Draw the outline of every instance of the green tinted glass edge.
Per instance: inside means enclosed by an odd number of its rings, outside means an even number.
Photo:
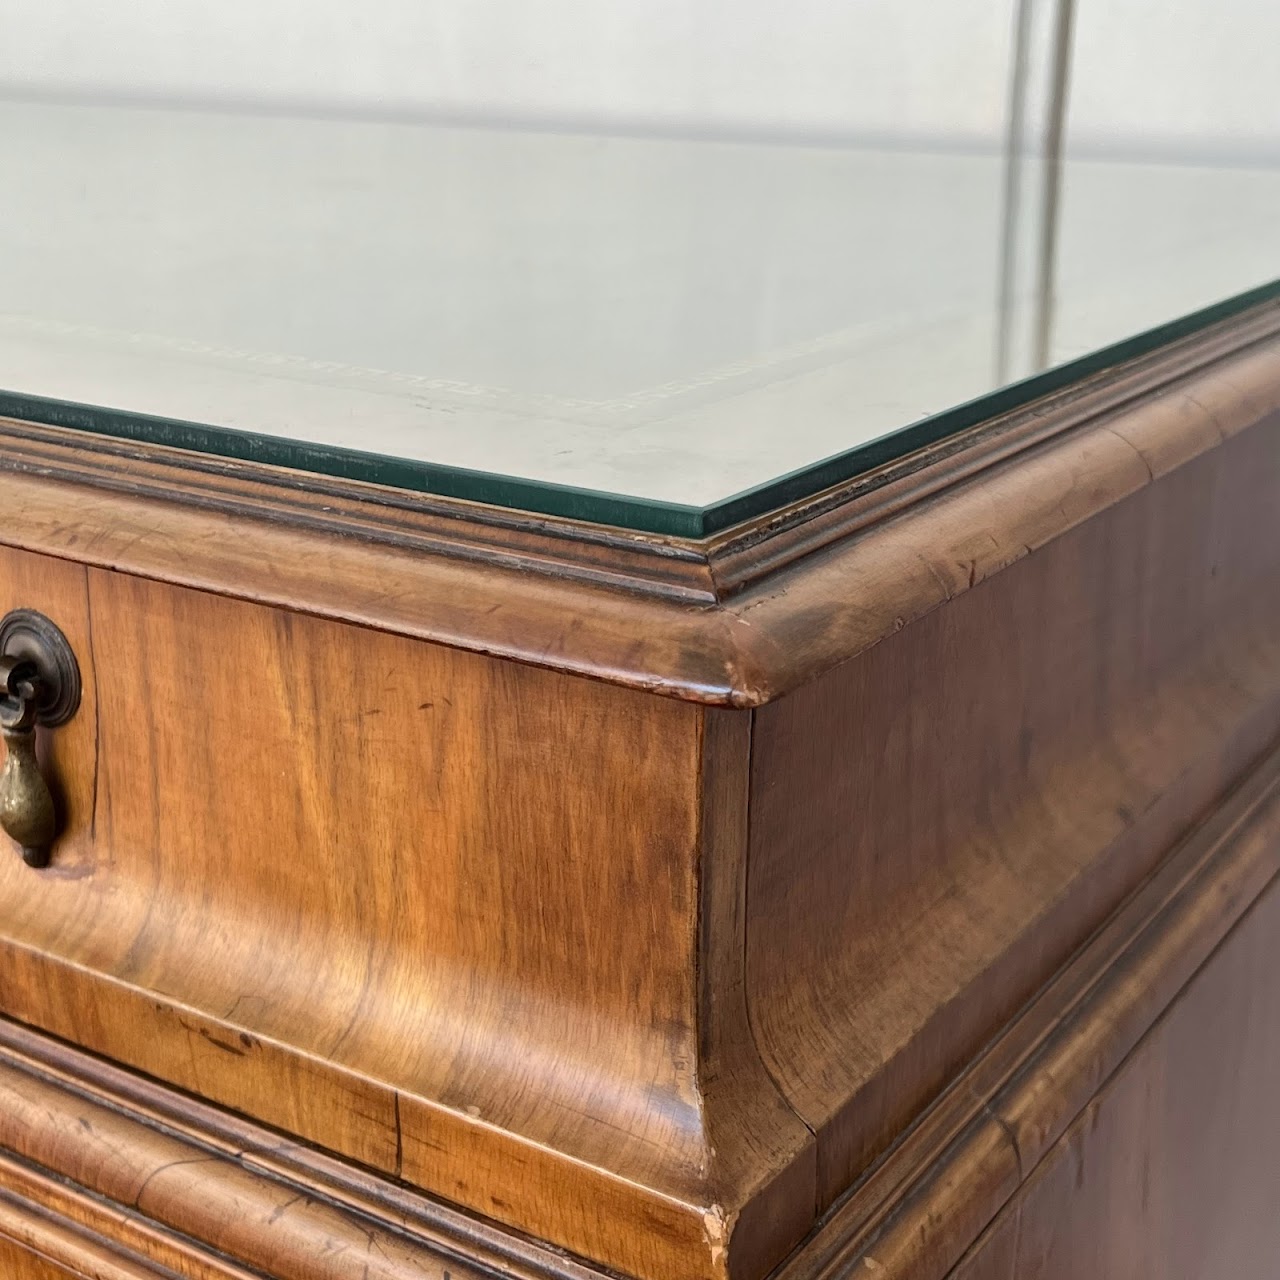
[[[381,455],[104,408],[0,390],[0,415],[35,423],[474,502],[648,533],[694,539],[705,537],[821,492],[1125,361],[1146,355],[1166,344],[1261,304],[1280,299],[1280,280],[1275,280],[946,410],[701,508]]]

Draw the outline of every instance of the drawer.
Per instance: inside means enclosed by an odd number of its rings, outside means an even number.
[[[698,1094],[692,1081],[702,708],[585,679],[28,552],[0,550],[0,610],[36,608],[65,632],[83,672],[83,701],[71,722],[41,735],[40,751],[59,797],[63,829],[47,869],[29,867],[10,849],[0,850],[0,1012],[491,1216],[556,1233],[529,1187],[535,1175],[566,1163],[585,1204],[643,1179],[688,1197],[704,1166]],[[584,1086],[599,1060],[610,1064],[606,1088]]]

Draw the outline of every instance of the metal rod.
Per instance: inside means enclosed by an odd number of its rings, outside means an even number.
[[[1062,181],[1062,160],[1068,92],[1074,11],[1074,0],[1058,0],[1054,37],[1051,88],[1046,126],[1043,201],[1038,266],[1034,352],[1037,370],[1047,368],[1051,359],[1052,331],[1056,301],[1057,240]]]
[[[1024,147],[1023,140],[1028,57],[1033,0],[1017,0],[1013,38],[1013,59],[1009,90],[1004,173],[997,307],[996,361],[996,383],[1001,386],[1010,380],[1012,338],[1016,303],[1017,244]]]

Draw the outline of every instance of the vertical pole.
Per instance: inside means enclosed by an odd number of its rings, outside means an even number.
[[[1024,149],[1023,137],[1027,86],[1027,68],[1033,0],[1016,0],[1012,66],[1008,99],[1008,114],[1004,153],[1004,172],[998,289],[995,380],[998,387],[1011,380],[1013,328],[1016,305],[1017,252],[1019,209]]]
[[[1039,252],[1034,347],[1036,369],[1045,369],[1050,363],[1055,300],[1057,240],[1062,181],[1062,160],[1069,78],[1074,10],[1074,0],[1058,0],[1052,57],[1050,96],[1046,125],[1043,206]]]

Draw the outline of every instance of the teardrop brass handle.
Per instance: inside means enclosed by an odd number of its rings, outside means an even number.
[[[33,610],[19,608],[0,618],[0,733],[6,746],[6,758],[0,773],[0,825],[20,847],[25,862],[38,868],[48,864],[51,846],[58,833],[58,819],[53,796],[39,764],[36,751],[36,726],[55,727],[71,719],[79,705],[81,688],[80,673],[73,651],[60,629],[45,616]]]

